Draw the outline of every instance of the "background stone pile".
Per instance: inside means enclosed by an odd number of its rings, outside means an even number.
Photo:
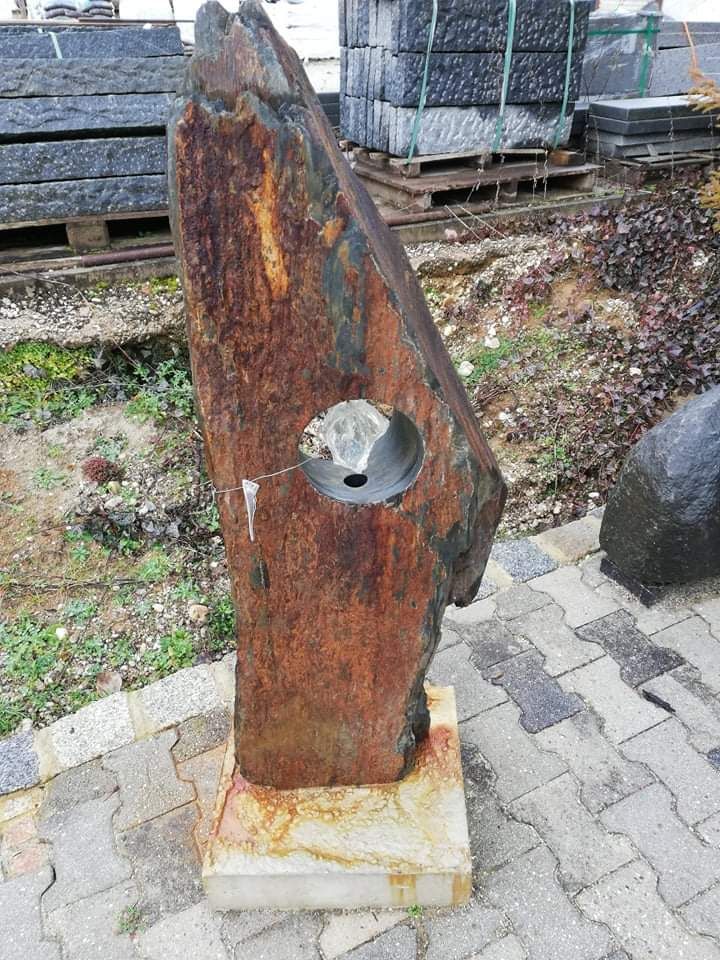
[[[508,28],[507,4],[502,0],[440,0],[436,30],[429,65],[427,91],[416,151],[419,155],[481,149],[543,146],[554,141],[559,126],[561,143],[569,136],[573,102],[578,96],[592,0],[577,0],[570,86],[566,116],[560,117],[565,83],[570,16],[569,0],[518,0],[505,118],[499,144],[495,142]],[[341,134],[361,145],[400,156],[408,153],[420,95],[433,7],[432,0],[340,0],[341,88]]]

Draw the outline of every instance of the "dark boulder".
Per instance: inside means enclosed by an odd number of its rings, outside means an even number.
[[[602,523],[600,542],[610,559],[624,573],[644,583],[686,582],[720,574],[720,386],[690,401],[665,421],[649,431],[632,450],[610,495]]]

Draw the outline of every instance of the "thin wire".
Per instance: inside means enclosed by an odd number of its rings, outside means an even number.
[[[258,476],[249,481],[255,483],[261,480],[269,479],[294,470],[313,459],[311,456],[298,463],[269,474]],[[215,495],[225,494],[242,490],[243,488],[242,483],[240,486],[219,490],[213,487]]]
[[[438,0],[433,0],[433,8],[421,86],[420,95],[414,121],[411,137],[411,141],[408,153],[407,162],[411,161],[414,155],[419,134],[422,115],[425,107],[430,65],[430,58],[432,51],[437,23],[438,13]]]

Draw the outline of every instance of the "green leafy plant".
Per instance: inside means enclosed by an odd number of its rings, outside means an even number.
[[[149,665],[161,676],[185,667],[192,665],[195,657],[195,650],[192,635],[185,628],[179,628],[160,638],[159,648],[153,649],[147,652],[146,659]]]
[[[32,478],[34,484],[38,489],[49,490],[53,489],[64,484],[67,476],[51,467],[41,467],[34,471]]]
[[[141,909],[138,904],[133,904],[125,907],[120,913],[117,924],[117,930],[119,934],[133,935],[141,931],[144,927],[145,923]]]
[[[213,605],[208,622],[210,642],[210,649],[214,652],[222,652],[232,644],[235,636],[235,612],[232,600],[229,594],[225,594]]]
[[[143,581],[148,582],[156,582],[165,578],[172,570],[172,561],[164,552],[161,548],[156,548],[147,556],[138,569],[138,578]]]

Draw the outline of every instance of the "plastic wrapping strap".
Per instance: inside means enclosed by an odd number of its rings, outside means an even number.
[[[644,41],[639,80],[639,97],[645,97],[647,90],[649,81],[650,67],[653,47],[652,38],[659,30],[659,26],[654,26],[655,16],[648,16],[646,26],[643,32],[644,36]]]
[[[568,41],[565,76],[562,103],[553,140],[553,148],[557,148],[561,140],[565,125],[571,79],[575,30],[575,0],[569,0],[569,18]]]
[[[493,144],[493,152],[498,152],[501,145],[504,126],[505,112],[510,76],[516,19],[516,0],[508,0],[508,21],[507,36],[504,60],[502,88]]]
[[[427,88],[429,76],[430,62],[430,58],[434,42],[438,16],[438,0],[433,0],[433,6],[422,80],[419,100],[414,120],[409,150],[407,158],[407,162],[411,161],[414,155],[415,151],[427,95]]]

